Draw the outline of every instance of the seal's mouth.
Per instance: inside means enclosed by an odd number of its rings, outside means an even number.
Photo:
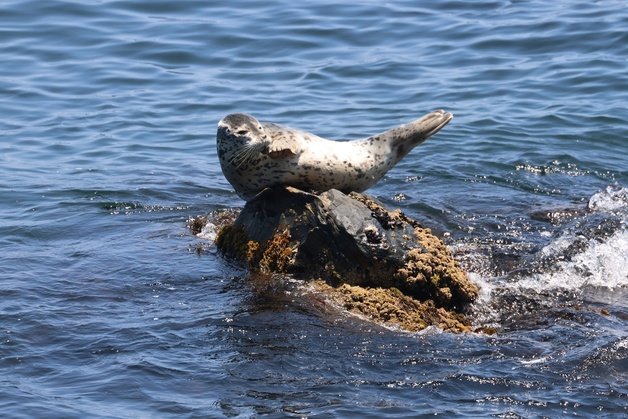
[[[449,112],[439,109],[425,116],[421,122],[426,125],[426,129],[423,134],[425,139],[432,135],[436,133],[449,123],[453,118],[453,114]]]

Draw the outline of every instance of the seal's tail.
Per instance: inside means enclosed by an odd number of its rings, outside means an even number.
[[[441,110],[436,110],[416,120],[392,129],[378,135],[371,137],[366,140],[384,141],[390,144],[391,149],[396,157],[395,161],[398,161],[410,152],[413,148],[421,143],[444,127],[453,117],[452,113]]]

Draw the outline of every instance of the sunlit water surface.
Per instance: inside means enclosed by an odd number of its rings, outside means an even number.
[[[623,1],[485,1],[363,2],[345,6],[330,2],[91,1],[4,1],[0,10],[0,417],[377,417],[416,417],[422,414],[513,417],[610,416],[627,414],[628,330],[628,119],[628,10]],[[441,132],[414,151],[369,192],[388,206],[399,207],[443,237],[483,292],[470,311],[475,324],[496,329],[496,334],[451,334],[432,329],[414,335],[383,328],[316,301],[299,283],[273,289],[255,287],[245,270],[221,257],[207,240],[193,236],[185,225],[189,217],[244,206],[220,172],[215,147],[215,125],[224,114],[241,111],[336,139],[359,138],[382,131],[442,107],[454,113],[456,118]]]

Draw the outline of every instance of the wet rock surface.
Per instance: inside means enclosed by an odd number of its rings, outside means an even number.
[[[363,315],[375,321],[415,332],[433,324],[454,331],[466,331],[471,327],[463,313],[465,306],[478,296],[478,287],[469,281],[442,241],[398,210],[390,212],[373,199],[358,193],[345,194],[335,189],[316,195],[288,187],[266,190],[247,203],[234,222],[223,227],[216,236],[216,245],[225,255],[245,262],[251,271],[264,274],[283,273],[300,279],[317,280],[318,290],[328,295],[330,300],[354,313]]]

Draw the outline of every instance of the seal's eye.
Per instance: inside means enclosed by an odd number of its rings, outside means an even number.
[[[248,134],[248,131],[246,130],[240,130],[236,132],[239,135],[244,135]]]

